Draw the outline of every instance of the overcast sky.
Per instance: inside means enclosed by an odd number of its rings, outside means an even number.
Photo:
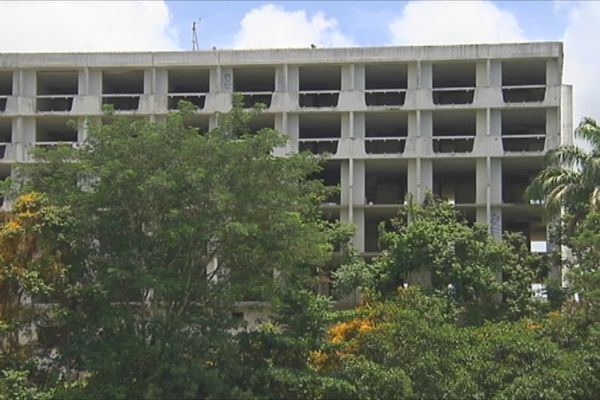
[[[202,18],[197,28],[200,48],[308,47],[311,43],[323,47],[512,42],[525,41],[563,41],[565,48],[565,83],[574,84],[575,106],[575,124],[584,115],[600,119],[600,1],[472,1],[462,2],[424,1],[353,1],[304,1],[269,2],[247,1],[154,1],[150,2],[118,1],[50,2],[0,1],[0,52],[191,50],[191,22]]]

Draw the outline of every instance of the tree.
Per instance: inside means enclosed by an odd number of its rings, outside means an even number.
[[[588,212],[600,210],[600,126],[591,118],[584,118],[575,131],[575,135],[588,142],[591,146],[589,152],[575,145],[564,145],[550,151],[546,156],[545,167],[536,177],[526,192],[527,196],[531,199],[544,201],[546,212],[551,219],[559,216],[562,209],[573,218],[571,229],[573,229],[575,224],[582,220]]]
[[[401,288],[393,295],[382,301],[369,299],[350,316],[330,327],[327,333],[327,340],[320,349],[313,352],[309,365],[323,377],[335,378],[339,384],[326,388],[322,398],[344,398],[485,399],[537,398],[544,399],[586,399],[594,396],[598,384],[593,365],[582,352],[564,349],[544,335],[544,324],[528,320],[513,322],[488,322],[478,327],[460,327],[445,315],[447,307],[443,298],[424,295],[418,288]],[[339,396],[337,391],[344,388],[346,396]]]
[[[319,219],[319,205],[325,193],[320,183],[306,179],[318,169],[319,160],[305,153],[284,158],[272,156],[272,149],[285,143],[283,135],[269,128],[255,134],[248,131],[247,124],[260,110],[243,111],[241,95],[233,96],[233,112],[219,116],[217,128],[204,134],[185,124],[194,111],[185,106],[162,124],[107,114],[102,122],[86,121],[89,137],[80,149],[62,148],[36,151],[36,164],[19,166],[19,192],[41,192],[56,207],[67,207],[74,225],[65,233],[69,246],[64,256],[69,265],[63,289],[51,298],[63,308],[54,320],[58,331],[51,345],[60,351],[56,367],[67,371],[67,378],[83,382],[78,391],[70,391],[72,397],[118,398],[167,397],[174,398],[231,397],[243,372],[239,369],[237,340],[232,331],[241,325],[232,315],[236,301],[248,299],[268,300],[277,286],[289,281],[306,281],[331,253],[329,226]]]
[[[45,391],[43,380],[39,389],[31,379],[35,377],[39,361],[48,356],[36,344],[43,327],[49,323],[56,310],[52,303],[41,307],[35,300],[47,298],[59,287],[68,268],[64,261],[63,254],[69,245],[63,232],[67,232],[71,225],[68,208],[52,206],[45,196],[35,191],[18,197],[14,203],[12,212],[6,216],[6,220],[0,227],[0,394],[0,399],[5,399],[4,394],[10,398],[51,398],[51,391]]]
[[[336,280],[348,289],[350,282],[359,283],[355,277],[366,279],[365,283],[356,286],[375,288],[385,294],[394,293],[397,287],[409,282],[409,276],[416,271],[427,271],[431,273],[431,289],[437,294],[451,300],[451,304],[462,312],[462,318],[474,323],[489,318],[506,318],[515,319],[532,312],[531,285],[540,260],[529,252],[522,237],[507,235],[502,242],[492,237],[484,225],[470,225],[462,219],[452,205],[435,199],[430,194],[422,205],[410,203],[392,223],[393,229],[386,231],[382,229],[381,242],[385,251],[368,266],[359,259],[341,268],[336,274]],[[357,273],[357,267],[368,272]]]

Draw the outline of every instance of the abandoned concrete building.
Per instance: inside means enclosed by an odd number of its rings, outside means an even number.
[[[562,83],[562,44],[553,42],[516,44],[330,49],[222,50],[186,52],[130,53],[0,54],[0,179],[10,176],[13,163],[30,161],[28,150],[35,146],[74,145],[85,140],[86,130],[74,130],[66,124],[71,118],[102,115],[102,105],[111,103],[119,113],[160,120],[184,98],[200,108],[193,123],[204,132],[215,125],[215,112],[229,110],[231,92],[242,92],[247,107],[259,102],[266,104],[266,111],[251,128],[273,127],[289,135],[288,145],[277,154],[301,151],[332,154],[321,176],[327,184],[340,185],[341,193],[323,206],[327,217],[353,223],[357,227],[353,245],[367,257],[378,253],[377,225],[393,217],[409,192],[418,200],[429,190],[453,203],[469,220],[487,224],[492,234],[498,236],[505,230],[524,232],[532,251],[545,252],[548,248],[541,206],[525,201],[523,191],[541,168],[544,154],[551,148],[572,141],[571,87]]]

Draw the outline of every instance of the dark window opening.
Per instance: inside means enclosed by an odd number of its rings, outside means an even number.
[[[168,70],[168,106],[169,110],[177,109],[179,101],[186,101],[191,103],[200,109],[204,109],[206,96],[209,91],[209,70],[197,69],[199,70]]]
[[[404,104],[406,95],[407,83],[407,66],[404,64],[383,64],[381,65],[369,65],[365,66],[365,101],[367,106],[400,106]]]
[[[503,110],[501,118],[502,128],[502,138],[503,148],[505,152],[539,152],[544,150],[546,131],[546,113],[545,109],[539,109],[535,110]]]
[[[546,60],[542,59],[532,60],[510,60],[502,62],[502,85],[503,99],[505,103],[526,102],[540,102],[544,101],[546,88]]]
[[[341,116],[338,114],[304,114],[299,116],[299,151],[309,151],[316,154],[329,153],[334,155],[337,151],[339,139],[341,136]]]
[[[0,71],[0,112],[6,111],[7,98],[12,95],[12,71]]]
[[[432,74],[433,81],[432,94],[434,104],[440,105],[453,104],[469,104],[473,102],[476,83],[476,69],[474,63],[442,63],[433,65]]]
[[[433,113],[433,149],[435,153],[464,153],[473,151],[474,139],[476,132],[476,113],[471,111],[455,111],[449,112],[442,111]]]
[[[135,71],[103,71],[103,105],[112,105],[116,111],[129,111],[138,110],[140,98],[144,91],[144,72],[140,70]]]
[[[245,108],[251,108],[260,103],[270,108],[272,99],[272,95],[275,90],[275,68],[271,67],[263,68],[237,68],[233,70],[234,80],[234,91],[242,93]]]
[[[74,98],[78,93],[78,71],[43,71],[37,73],[37,85],[36,108],[37,112],[71,111],[72,109]]]
[[[332,66],[314,67],[299,67],[299,102],[301,107],[336,107],[339,99],[339,92],[341,89],[341,68],[338,66]]]

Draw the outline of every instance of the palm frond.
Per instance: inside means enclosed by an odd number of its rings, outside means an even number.
[[[545,164],[548,166],[561,166],[567,168],[578,168],[588,160],[591,155],[579,147],[574,145],[564,145],[552,150],[548,152],[545,158]]]
[[[575,135],[587,141],[591,144],[594,149],[600,149],[600,127],[596,121],[592,118],[587,117],[582,119],[575,131]]]

